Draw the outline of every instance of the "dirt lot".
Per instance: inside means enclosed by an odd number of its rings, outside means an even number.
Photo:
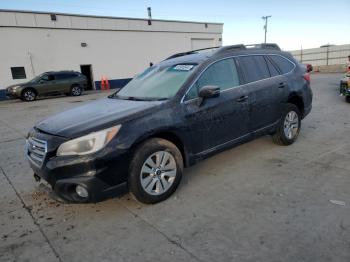
[[[318,261],[350,261],[350,105],[337,93],[340,74],[312,75],[312,86],[314,93],[314,107],[310,115],[304,120],[298,141],[293,146],[283,147],[273,144],[270,137],[265,137],[222,153],[186,170],[182,183],[176,193],[168,200],[159,204],[147,206],[130,199],[129,195],[96,204],[63,204],[50,199],[44,188],[35,182],[23,152],[25,134],[35,122],[51,114],[106,95],[106,93],[90,94],[78,98],[68,97],[59,97],[28,103],[17,101],[0,101],[0,261],[187,261]]]

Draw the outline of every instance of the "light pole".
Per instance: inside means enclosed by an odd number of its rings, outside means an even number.
[[[271,18],[271,15],[267,16],[263,16],[262,18],[265,22],[264,28],[265,32],[264,42],[266,45],[266,38],[267,30],[267,26],[268,18]]]

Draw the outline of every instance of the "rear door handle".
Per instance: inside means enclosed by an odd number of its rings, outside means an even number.
[[[235,100],[238,102],[243,102],[247,100],[248,98],[248,96],[242,96],[237,99]]]
[[[284,88],[286,86],[286,82],[282,82],[278,84],[279,89],[280,88]]]

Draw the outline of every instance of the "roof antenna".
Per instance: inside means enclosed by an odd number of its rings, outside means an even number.
[[[148,25],[152,25],[152,21],[150,20],[152,20],[151,7],[149,7],[147,8],[148,14]]]

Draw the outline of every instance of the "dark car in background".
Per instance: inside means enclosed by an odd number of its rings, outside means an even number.
[[[37,180],[44,179],[51,185],[55,193],[64,200],[76,202],[94,202],[128,189],[137,200],[146,203],[155,203],[166,199],[175,191],[180,182],[184,168],[221,151],[264,135],[272,135],[274,141],[281,145],[290,145],[297,139],[301,125],[301,121],[312,109],[312,91],[305,71],[289,53],[281,51],[276,44],[260,44],[248,48],[243,45],[238,45],[179,53],[145,70],[119,91],[110,96],[55,115],[37,123],[27,136],[26,154]]]
[[[12,85],[6,88],[6,95],[11,98],[19,98],[25,101],[33,101],[39,96],[43,96],[59,94],[64,94],[68,95],[77,96],[81,95],[84,89],[87,85],[87,79],[84,75],[79,72],[71,71],[59,71],[57,72],[47,72],[43,73],[29,81],[24,83]]]

